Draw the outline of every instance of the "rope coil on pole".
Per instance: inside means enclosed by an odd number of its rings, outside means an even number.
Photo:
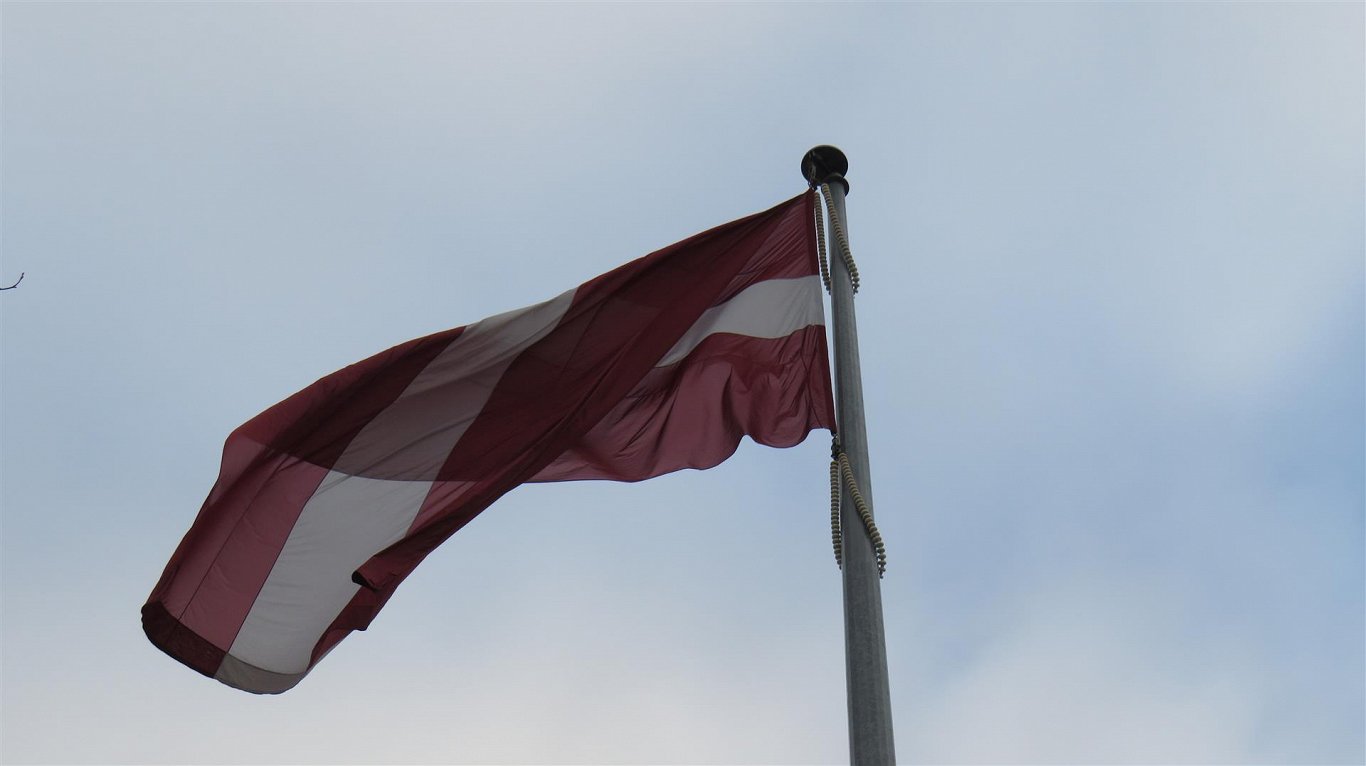
[[[874,546],[877,562],[879,579],[885,574],[887,559],[884,542],[874,520],[871,512],[857,484],[849,458],[840,445],[837,437],[832,437],[831,490],[831,510],[832,536],[837,564],[842,570],[842,550],[843,536],[840,518],[840,495],[837,475],[842,478],[857,512]]]
[[[824,225],[824,217],[820,200],[813,206],[818,248],[818,259],[821,279],[828,294],[832,291],[832,286],[827,252],[826,237]]]
[[[831,499],[831,537],[837,566],[843,570],[843,534],[840,513],[841,508],[840,485],[841,478],[847,487],[856,510],[874,546],[880,579],[886,571],[886,555],[884,542],[858,486],[848,457],[841,447],[837,437],[832,437],[832,461],[830,467]],[[861,281],[841,220],[833,214],[830,218],[843,262],[849,275],[852,292],[857,293]],[[815,216],[819,264],[822,281],[828,293],[832,290],[831,276],[821,204],[816,204]],[[825,210],[833,210],[833,204],[829,184],[822,181],[818,187]]]
[[[830,517],[832,542],[837,568],[843,569],[842,533],[840,515],[840,475],[838,457],[838,441],[832,438],[832,461],[830,465],[830,504],[831,512]]]
[[[860,278],[844,228],[839,216],[831,216],[831,221],[840,250],[840,256],[848,271],[853,292],[857,294],[860,284]],[[819,187],[826,209],[833,209],[833,203],[828,183],[821,183]],[[827,272],[823,233],[818,223],[818,233],[820,233],[822,270],[824,276]],[[830,288],[828,277],[825,282],[828,292]]]

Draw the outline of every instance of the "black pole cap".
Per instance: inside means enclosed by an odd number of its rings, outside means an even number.
[[[842,184],[847,195],[850,186],[844,176],[848,170],[848,159],[841,150],[831,145],[820,145],[807,152],[801,161],[801,171],[803,176],[811,186],[815,187],[830,180],[834,180]]]

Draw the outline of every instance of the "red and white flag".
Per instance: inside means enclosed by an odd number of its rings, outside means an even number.
[[[219,479],[142,610],[144,630],[154,644],[187,666],[231,686],[257,693],[279,693],[292,687],[349,632],[366,628],[403,579],[435,548],[509,490],[525,482],[601,479],[637,481],[686,468],[709,469],[732,455],[743,435],[775,448],[796,445],[813,429],[835,427],[814,227],[814,194],[806,193],[762,213],[717,227],[618,268],[549,301],[408,342],[323,378],[236,429],[226,441]]]

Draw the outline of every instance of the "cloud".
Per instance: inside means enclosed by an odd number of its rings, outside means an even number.
[[[1190,618],[1154,602],[1154,595],[1118,588],[1041,592],[1017,607],[977,656],[910,711],[911,727],[905,738],[911,761],[929,763],[1067,764],[1072,763],[1249,763],[1256,760],[1249,746],[1259,722],[1262,690],[1258,675],[1236,656],[1210,656],[1205,664],[1192,661],[1183,624]]]

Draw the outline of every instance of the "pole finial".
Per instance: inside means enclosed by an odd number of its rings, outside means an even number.
[[[836,181],[843,185],[846,195],[849,190],[849,183],[844,177],[848,170],[848,161],[842,150],[830,145],[821,145],[813,148],[804,155],[801,164],[801,171],[803,176],[813,188],[828,181]]]

